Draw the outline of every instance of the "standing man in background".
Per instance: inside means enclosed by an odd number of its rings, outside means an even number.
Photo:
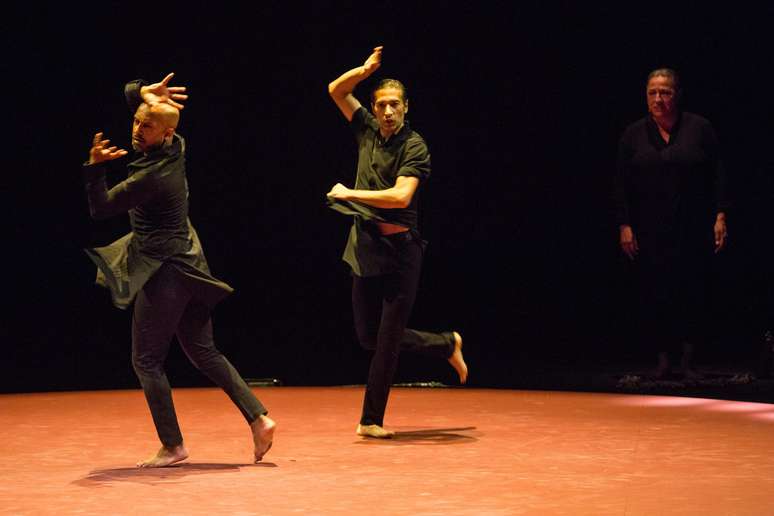
[[[616,213],[621,251],[634,263],[638,286],[640,333],[649,346],[658,353],[658,364],[653,376],[667,379],[672,373],[673,357],[682,350],[680,367],[685,378],[693,381],[701,376],[694,370],[694,350],[697,343],[706,343],[710,322],[708,316],[712,255],[725,249],[728,237],[726,214],[730,206],[726,193],[725,171],[720,156],[720,146],[711,123],[703,117],[683,110],[681,105],[682,89],[678,73],[668,67],[650,71],[645,84],[645,99],[649,114],[627,127],[619,141],[615,191]]]

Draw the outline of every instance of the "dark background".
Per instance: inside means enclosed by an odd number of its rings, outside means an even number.
[[[358,347],[353,333],[347,269],[340,259],[350,220],[324,207],[324,195],[335,182],[353,183],[357,150],[345,122],[327,95],[327,82],[364,61],[375,44],[386,47],[379,77],[400,77],[409,88],[411,125],[429,141],[434,174],[421,193],[423,234],[430,242],[411,326],[430,330],[457,329],[464,335],[472,386],[529,387],[525,373],[605,369],[606,364],[650,364],[654,351],[638,345],[631,310],[630,275],[618,252],[610,195],[617,140],[624,127],[645,115],[644,80],[650,69],[668,65],[682,72],[685,109],[710,118],[722,142],[735,206],[729,216],[730,248],[716,260],[712,341],[699,351],[700,364],[752,364],[767,311],[761,303],[771,230],[767,217],[772,103],[772,9],[720,11],[702,5],[576,8],[561,3],[535,9],[508,2],[459,3],[379,1],[367,3],[261,2],[256,8],[192,2],[177,7],[105,2],[91,7],[31,6],[7,14],[2,23],[4,96],[2,210],[3,260],[6,282],[2,303],[0,387],[2,392],[138,386],[130,365],[129,313],[113,309],[106,291],[93,286],[94,268],[81,248],[108,243],[128,231],[127,218],[90,222],[78,170],[95,131],[102,130],[117,144],[129,149],[130,119],[121,94],[124,82],[140,77],[156,82],[171,70],[190,93],[179,130],[186,138],[192,215],[214,273],[237,289],[214,313],[216,342],[246,378],[276,377],[289,385],[364,383],[369,356]],[[403,355],[396,381],[455,381],[449,365]],[[207,385],[175,346],[167,367],[174,385]],[[371,80],[355,92],[365,101]],[[113,177],[124,176],[118,161]]]

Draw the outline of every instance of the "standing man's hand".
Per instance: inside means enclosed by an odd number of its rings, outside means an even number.
[[[630,225],[625,224],[620,226],[620,245],[623,252],[630,260],[634,260],[639,250],[637,240]]]
[[[144,102],[150,105],[162,103],[166,103],[180,110],[185,107],[177,101],[181,101],[185,100],[189,97],[183,93],[187,90],[185,86],[171,87],[167,85],[174,75],[174,73],[170,73],[160,82],[142,87],[140,92]]]
[[[379,46],[374,48],[372,54],[368,57],[363,66],[363,72],[366,77],[371,75],[374,72],[380,67],[381,63],[382,52],[383,46]]]
[[[714,225],[715,247],[715,253],[719,252],[725,248],[728,236],[727,227],[725,219],[725,214],[721,212],[717,214],[716,221]]]
[[[120,149],[116,146],[107,147],[110,141],[109,139],[102,140],[103,133],[100,132],[95,134],[92,147],[90,151],[90,155],[89,164],[95,164],[120,158],[128,154],[126,150]]]

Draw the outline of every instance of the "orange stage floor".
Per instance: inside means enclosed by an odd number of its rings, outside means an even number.
[[[362,387],[321,388],[261,388],[255,390],[279,425],[274,446],[262,464],[252,464],[249,428],[224,394],[217,389],[176,389],[175,399],[190,458],[176,467],[153,470],[134,469],[133,463],[157,450],[157,440],[141,391],[117,391],[0,395],[0,510],[1,514],[225,514],[244,515],[327,514],[496,515],[529,514],[649,515],[664,514],[774,514],[774,405],[689,398],[624,395],[469,389],[393,389],[385,426],[399,433],[390,441],[363,440],[354,434],[362,398]]]

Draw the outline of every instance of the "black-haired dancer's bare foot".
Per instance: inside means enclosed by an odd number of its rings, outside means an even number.
[[[272,446],[273,442],[273,437],[276,425],[275,421],[264,415],[262,415],[249,425],[253,434],[254,446],[254,454],[256,463],[261,461],[263,457],[269,450]]]
[[[391,438],[395,435],[395,431],[389,431],[378,425],[374,424],[370,425],[366,425],[358,424],[356,431],[357,435],[364,437],[378,438],[383,439]]]
[[[464,360],[462,352],[462,336],[457,332],[453,332],[454,338],[455,339],[454,350],[452,354],[447,360],[459,375],[460,383],[465,384],[468,376],[468,368]]]
[[[184,460],[188,458],[188,453],[185,447],[181,444],[173,447],[163,447],[153,456],[143,461],[139,461],[136,465],[141,468],[154,468],[165,467]]]

